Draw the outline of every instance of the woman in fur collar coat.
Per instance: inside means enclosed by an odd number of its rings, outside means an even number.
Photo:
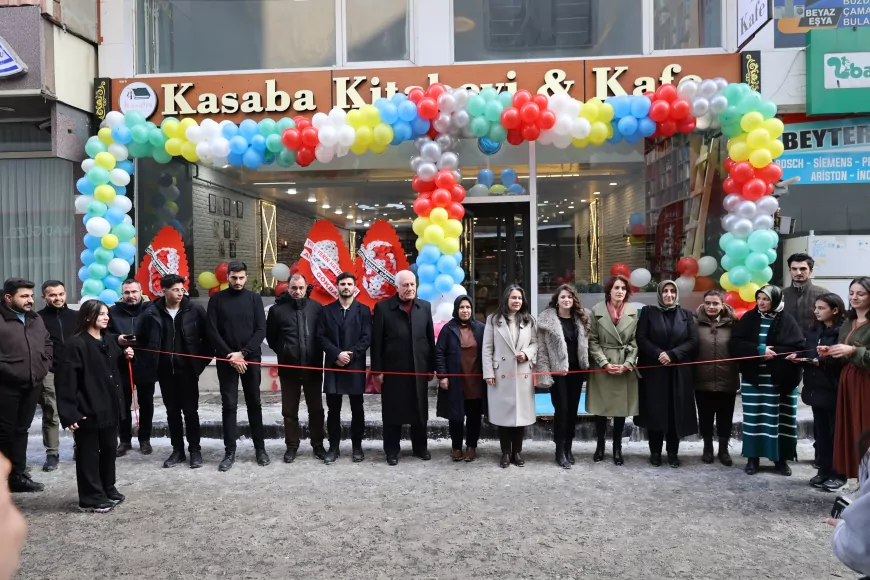
[[[537,386],[549,389],[554,410],[553,432],[556,447],[555,462],[567,470],[575,461],[571,449],[574,436],[579,404],[585,377],[580,371],[589,369],[588,345],[589,319],[586,311],[582,308],[579,296],[572,286],[566,284],[559,287],[553,295],[547,309],[540,313],[537,328],[538,354],[536,370],[540,373]]]

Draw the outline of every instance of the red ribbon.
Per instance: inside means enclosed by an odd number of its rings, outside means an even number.
[[[131,396],[133,404],[133,408],[136,421],[136,428],[139,429],[139,422],[137,406],[136,398],[135,393],[135,386],[133,374],[133,369],[132,362],[129,358],[127,361],[128,363],[129,375],[131,387]]]

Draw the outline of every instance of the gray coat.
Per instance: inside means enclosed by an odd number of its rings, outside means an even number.
[[[618,324],[615,328],[605,303],[603,302],[593,306],[589,339],[589,355],[592,369],[601,369],[607,364],[622,365],[630,369],[635,369],[638,350],[635,334],[638,320],[638,311],[628,303]],[[607,417],[625,417],[637,415],[639,411],[638,386],[637,370],[616,376],[603,372],[591,372],[587,387],[586,412],[590,414]]]
[[[537,333],[538,353],[535,368],[537,372],[565,374],[569,369],[569,357],[561,323],[556,309],[548,308],[539,314],[537,321]],[[578,340],[577,352],[581,369],[589,369],[588,336],[586,329],[580,320],[574,317]],[[538,387],[547,388],[553,385],[553,374],[540,374],[538,378]]]
[[[818,297],[828,292],[826,288],[814,284],[809,280],[805,285],[799,288],[792,284],[782,289],[782,294],[785,305],[784,310],[791,315],[796,320],[803,331],[810,330],[816,323],[816,319],[814,313],[814,304]]]
[[[534,322],[519,326],[517,341],[513,342],[507,323],[501,315],[495,314],[488,317],[484,333],[482,359],[483,379],[495,379],[495,385],[487,385],[488,411],[488,421],[494,425],[509,427],[527,426],[535,423],[536,419],[532,367],[535,363],[537,354],[537,335]],[[515,357],[520,351],[526,355],[527,360],[519,364]]]

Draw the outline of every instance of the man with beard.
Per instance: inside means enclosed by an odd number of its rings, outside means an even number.
[[[817,323],[814,312],[816,300],[822,295],[828,292],[826,288],[814,285],[811,280],[814,267],[814,259],[803,252],[790,255],[787,260],[792,283],[782,290],[783,298],[785,303],[784,310],[790,314],[799,324],[804,332],[812,329]]]
[[[352,458],[354,462],[364,461],[362,446],[365,423],[363,400],[365,389],[366,354],[371,342],[372,321],[370,308],[355,301],[356,279],[352,273],[344,272],[337,277],[339,300],[324,307],[318,326],[317,334],[320,345],[325,353],[325,369],[339,369],[358,372],[340,372],[325,370],[324,389],[328,409],[327,426],[330,448],[324,460],[326,464],[334,463],[340,454],[339,449],[341,437],[341,412],[343,395],[347,395],[350,401],[352,416],[351,426]]]
[[[34,282],[18,278],[6,279],[3,287],[4,299],[0,307],[0,407],[0,452],[12,461],[12,470],[8,479],[10,492],[38,492],[44,490],[44,485],[32,480],[26,465],[28,430],[33,419],[44,380],[52,365],[52,344],[50,336],[40,316],[33,311]]]
[[[281,385],[282,405],[287,449],[284,456],[284,462],[291,463],[295,460],[300,443],[300,429],[298,417],[300,400],[303,392],[308,412],[310,440],[315,456],[322,460],[326,455],[323,445],[324,415],[321,392],[322,378],[323,352],[317,340],[316,331],[322,308],[320,304],[306,297],[306,280],[302,274],[294,274],[289,281],[289,290],[277,298],[274,306],[270,309],[267,322],[267,342],[277,355],[279,364],[310,368],[279,368]]]
[[[140,283],[132,278],[123,282],[121,287],[122,295],[121,300],[109,308],[110,319],[108,331],[120,335],[137,335],[137,320],[149,304],[142,293]],[[139,410],[139,420],[138,437],[141,454],[150,455],[153,451],[150,441],[154,410],[154,398],[155,383],[140,379],[146,373],[139,363],[140,357],[134,363],[134,378]],[[119,429],[119,443],[116,453],[117,458],[123,456],[132,449],[132,389],[129,372],[122,372],[121,379],[124,401]]]
[[[242,385],[257,463],[261,466],[268,466],[271,460],[265,450],[264,433],[260,395],[261,371],[261,345],[266,335],[266,318],[262,300],[259,294],[244,289],[247,280],[246,265],[242,262],[231,262],[228,266],[228,288],[211,295],[208,306],[209,330],[217,359],[217,370],[222,402],[222,415],[225,455],[219,466],[221,472],[229,471],[234,465],[238,432],[237,423],[238,389],[240,376]]]
[[[423,460],[430,460],[431,456],[427,449],[428,393],[428,382],[435,370],[435,353],[434,330],[430,303],[416,298],[416,277],[411,271],[401,271],[396,274],[397,294],[375,305],[371,352],[371,368],[376,380],[382,381],[382,410],[384,438],[384,447],[387,463],[392,466],[398,463],[402,424],[410,424],[413,454]]]
[[[53,471],[58,468],[59,454],[59,420],[54,382],[54,374],[62,361],[64,344],[73,334],[76,324],[76,313],[67,307],[65,285],[58,280],[48,280],[42,284],[42,297],[47,305],[38,312],[51,338],[53,349],[51,372],[44,378],[38,405],[42,408],[42,427],[43,443],[46,450],[46,460],[41,470],[47,472]]]
[[[168,274],[161,279],[161,288],[165,295],[149,304],[138,316],[136,326],[139,363],[136,378],[149,385],[158,380],[165,407],[173,452],[163,464],[163,468],[171,468],[185,461],[184,443],[185,425],[190,455],[189,464],[192,469],[202,467],[202,457],[200,443],[200,423],[198,413],[198,381],[201,374],[208,365],[213,354],[206,332],[208,322],[205,310],[185,295],[184,278],[176,274]]]

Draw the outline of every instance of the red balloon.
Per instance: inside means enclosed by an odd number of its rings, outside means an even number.
[[[629,284],[630,289],[632,294],[635,294],[641,291],[641,288],[633,285]]]
[[[311,121],[308,119],[304,117],[299,117],[299,119],[297,122],[296,128],[300,130],[300,132],[306,128],[311,127],[312,125]]]
[[[775,188],[773,184],[767,184],[767,188],[766,195],[771,195],[774,193],[775,189]]]
[[[549,101],[548,96],[541,94],[536,94],[531,101],[537,104],[541,111],[548,109]]]
[[[755,170],[755,175],[769,184],[777,183],[782,179],[783,171],[777,162],[773,162],[764,167]]]
[[[555,125],[557,120],[556,115],[553,111],[548,109],[542,110],[538,119],[536,123],[539,129],[544,130],[552,129]]]
[[[746,313],[749,310],[745,308],[736,308],[734,309],[735,313],[735,315],[739,321]]]
[[[209,288],[208,295],[210,296],[220,291],[220,287],[218,286],[216,286],[210,289]]]
[[[659,135],[666,137],[670,137],[677,133],[677,127],[675,122],[669,120],[663,122],[659,124],[658,129]]]
[[[695,276],[698,272],[698,265],[697,260],[693,257],[682,257],[678,262],[677,268],[679,273],[683,276]]]
[[[667,102],[658,100],[652,102],[648,115],[649,115],[650,119],[657,123],[661,123],[667,120],[670,115],[670,107]]]
[[[299,128],[299,125],[304,123],[308,123],[308,119],[305,117],[301,115],[297,115],[293,117],[294,124],[295,123],[297,128]]]
[[[696,126],[696,122],[694,117],[690,116],[680,121],[680,122],[677,126],[678,131],[683,134],[690,134],[695,130]]]
[[[742,188],[740,184],[732,177],[727,177],[723,182],[723,188],[726,193],[731,194],[736,194],[741,192]]]
[[[626,277],[630,277],[631,271],[627,264],[621,263],[616,263],[611,267],[610,272],[611,276],[621,275]]]
[[[756,201],[765,195],[767,189],[767,185],[762,179],[754,178],[745,183],[742,188],[742,193],[743,197],[750,201]]]
[[[671,118],[674,120],[681,120],[686,118],[689,114],[691,109],[690,105],[687,100],[681,99],[677,99],[672,103]]]
[[[724,302],[729,305],[733,308],[743,308],[744,304],[737,291],[727,291],[724,296]]]
[[[289,290],[289,283],[286,281],[281,281],[276,284],[275,289],[275,296],[279,296]]]
[[[671,84],[665,84],[659,87],[655,93],[657,99],[663,100],[668,102],[672,102],[677,99],[678,95],[676,88]]]
[[[408,99],[418,105],[421,99],[425,97],[425,93],[421,87],[415,87],[408,92]]]
[[[508,130],[507,140],[510,144],[516,146],[521,144],[524,140],[521,132],[519,128]]]
[[[532,101],[532,96],[530,92],[524,89],[521,89],[514,94],[513,101],[513,106],[519,110],[523,105]]]
[[[215,271],[215,275],[218,281],[222,284],[228,282],[228,263],[221,263],[216,267]]]
[[[442,189],[449,190],[455,185],[456,185],[456,178],[451,170],[444,169],[439,171],[436,175],[435,180],[437,187]]]
[[[418,193],[423,193],[431,190],[426,187],[433,182],[425,182],[421,180],[417,175],[412,180],[411,184],[414,191]]]
[[[732,171],[732,169],[736,162],[732,159],[730,157],[725,160],[724,164],[724,169],[729,175]]]
[[[461,203],[454,202],[447,207],[448,215],[449,219],[455,219],[459,220],[463,218],[465,214],[465,210]]]
[[[438,137],[439,133],[434,127],[430,127],[426,134],[430,137],[430,139],[434,140]]]
[[[530,102],[523,105],[520,109],[520,117],[525,124],[534,123],[539,118],[541,111],[537,104]]]
[[[432,204],[436,207],[445,208],[449,206],[452,202],[450,192],[446,189],[440,188],[442,189],[436,189],[432,194],[431,200]]]
[[[710,277],[704,276],[697,276],[695,279],[695,284],[694,291],[699,292],[705,292],[711,290],[715,288],[715,283]]]
[[[420,117],[429,120],[431,120],[438,116],[438,109],[437,102],[431,97],[426,96],[422,98],[418,104],[418,113]]]
[[[536,140],[540,135],[540,130],[537,126],[533,124],[524,125],[521,131],[521,135],[525,140],[532,141]]]
[[[504,127],[509,130],[513,129],[517,129],[520,127],[521,121],[518,108],[512,107],[508,107],[503,110],[501,117],[501,122]]]
[[[308,127],[303,129],[301,134],[302,142],[306,147],[313,148],[317,146],[319,142],[318,135],[318,130],[313,127]]]
[[[638,237],[646,235],[646,227],[642,224],[638,224],[630,227],[630,235]]]
[[[731,176],[739,183],[743,184],[749,181],[755,177],[755,173],[751,164],[747,162],[739,162],[734,165],[731,171]]]
[[[562,277],[557,277],[555,281],[557,285],[561,285],[565,283],[565,279]]]
[[[309,165],[315,160],[315,156],[314,149],[309,147],[300,147],[297,153],[297,162],[300,166],[305,167]]]
[[[447,91],[445,85],[439,83],[435,83],[430,85],[428,89],[426,95],[436,100],[439,96]]]
[[[431,200],[428,198],[418,198],[413,205],[413,209],[416,215],[423,217],[428,217],[433,207]]]
[[[282,141],[285,146],[289,149],[296,149],[300,146],[301,142],[301,136],[299,130],[296,128],[287,128],[282,134]]]
[[[465,199],[467,191],[459,184],[455,184],[451,189],[451,198],[453,202],[460,203]]]
[[[423,192],[418,195],[418,199],[424,199],[428,200],[431,199],[431,192]],[[434,182],[425,182],[431,184],[434,186]],[[433,188],[434,191],[434,187]]]

